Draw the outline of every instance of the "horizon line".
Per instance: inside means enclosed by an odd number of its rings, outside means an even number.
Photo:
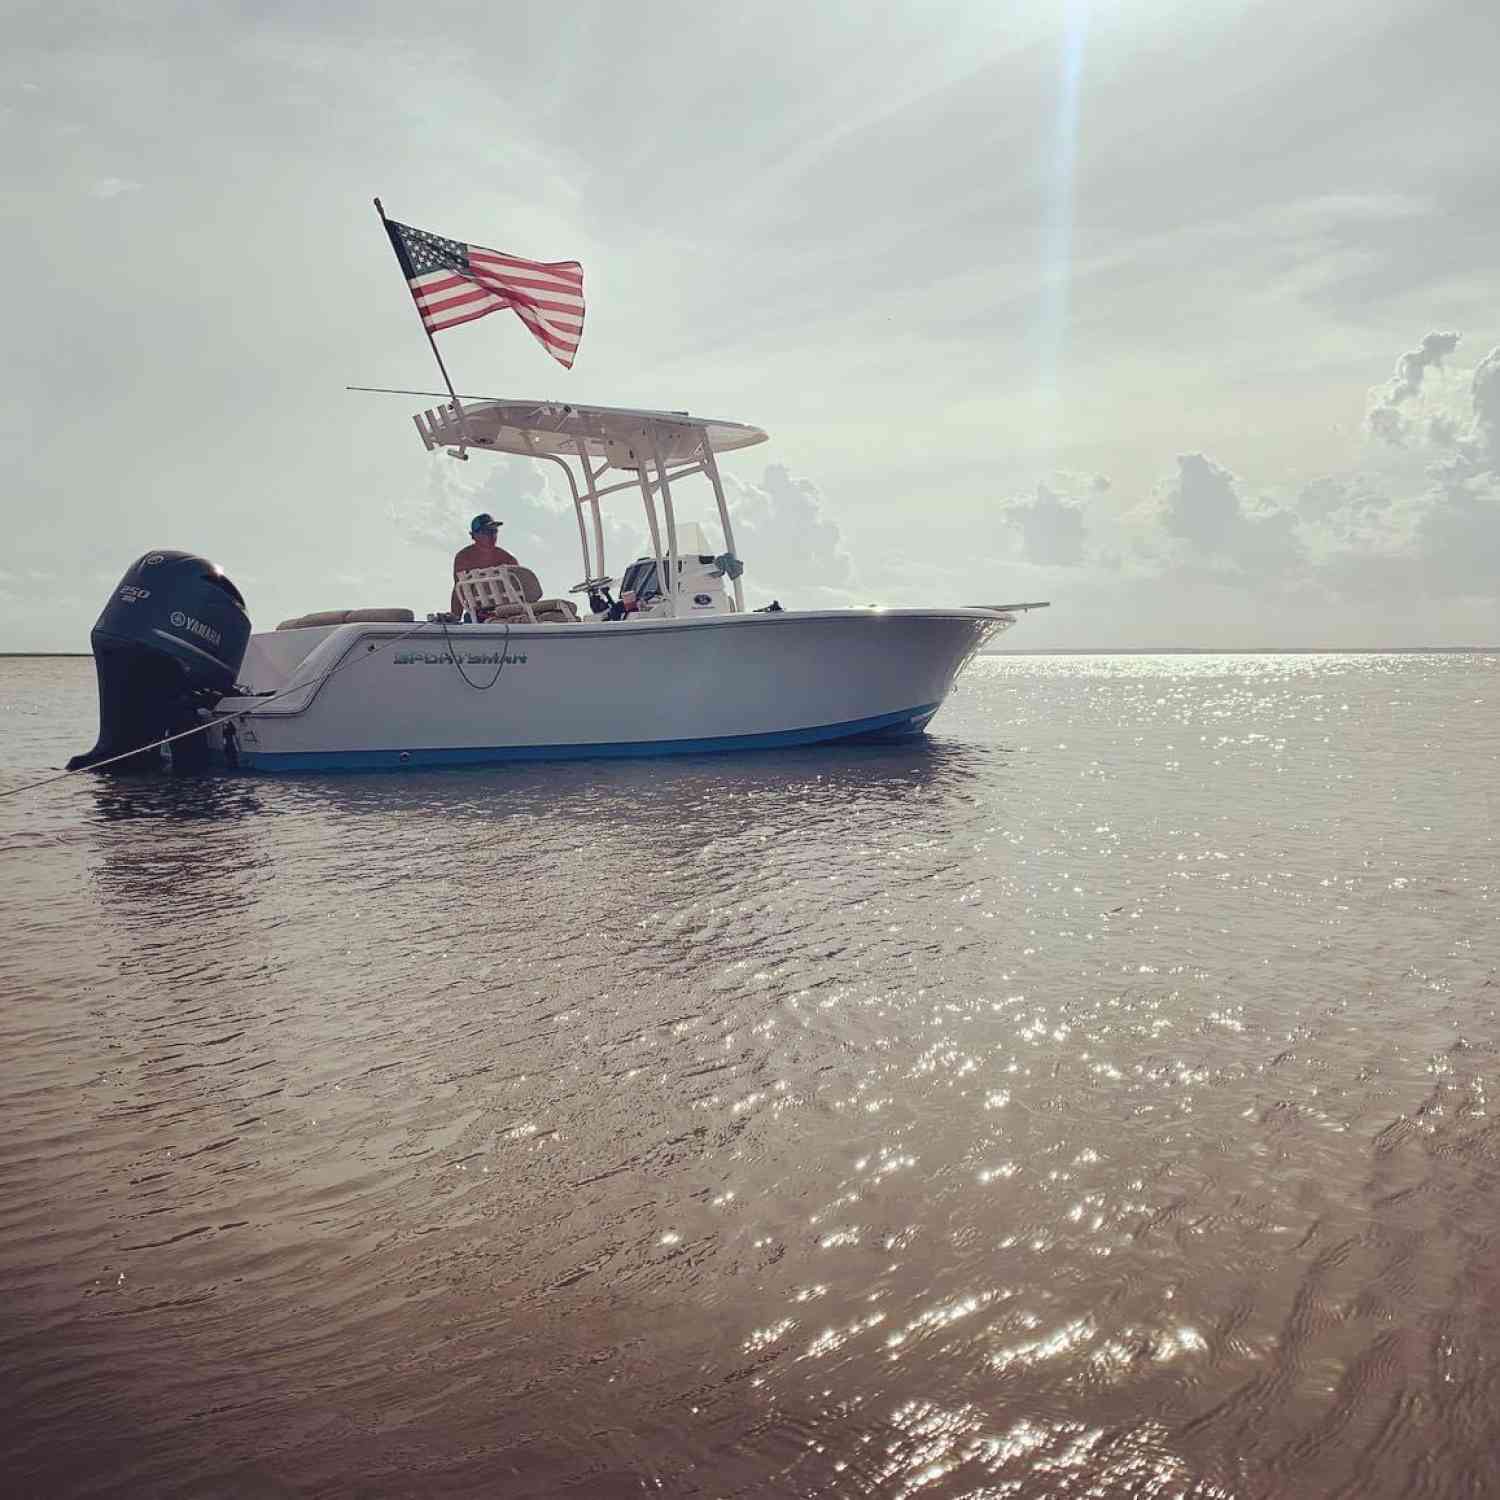
[[[1312,646],[1277,647],[1265,646],[1210,646],[1200,647],[1178,646],[1038,648],[997,647],[981,650],[978,655],[1161,655],[1184,654],[1233,655],[1296,654],[1500,654],[1500,644],[1492,645]]]
[[[1334,654],[1500,654],[1500,644],[1485,645],[1321,646],[1272,647],[1268,646],[1220,646],[1070,647],[1036,648],[999,647],[984,649],[975,654],[982,656],[1066,656],[1167,655],[1186,654],[1209,655]],[[88,659],[94,654],[89,651],[0,651],[0,660],[37,659]]]

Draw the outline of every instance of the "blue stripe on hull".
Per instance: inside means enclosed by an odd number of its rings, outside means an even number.
[[[243,762],[249,769],[271,771],[375,770],[487,764],[519,761],[662,756],[780,748],[849,740],[879,741],[919,737],[940,705],[934,704],[857,720],[787,731],[713,738],[557,745],[396,749],[371,751],[259,752],[242,747]]]

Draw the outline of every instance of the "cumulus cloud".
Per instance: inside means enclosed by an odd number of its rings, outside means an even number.
[[[1296,516],[1275,506],[1253,514],[1242,504],[1237,477],[1200,453],[1178,455],[1178,475],[1166,491],[1162,523],[1167,533],[1186,542],[1198,555],[1240,573],[1262,575],[1284,571],[1301,559],[1302,547],[1296,536]]]
[[[1383,510],[1390,505],[1389,498],[1375,490],[1364,476],[1324,475],[1309,481],[1302,486],[1295,503],[1296,514],[1302,523],[1327,523],[1340,516],[1363,515]]]
[[[1469,382],[1470,419],[1467,431],[1455,431],[1449,423],[1442,433],[1456,451],[1431,469],[1435,484],[1417,522],[1417,543],[1428,574],[1429,591],[1455,596],[1487,597],[1500,593],[1500,350],[1498,346],[1481,360]]]
[[[1202,551],[1215,554],[1224,552],[1243,523],[1235,476],[1201,454],[1178,455],[1178,477],[1167,493],[1164,524],[1169,533],[1183,538]]]
[[[1084,504],[1077,499],[1057,493],[1044,483],[1038,483],[1034,500],[1013,501],[1003,507],[1004,518],[1020,530],[1023,555],[1027,561],[1042,566],[1076,567],[1086,562],[1088,533]]]
[[[1460,416],[1450,412],[1437,412],[1428,415],[1424,433],[1429,443],[1436,448],[1451,450],[1430,472],[1445,480],[1470,478],[1500,470],[1500,348],[1496,348],[1483,358],[1473,372],[1468,387],[1468,409]]]
[[[1441,597],[1494,597],[1500,590],[1500,474],[1491,472],[1443,482],[1437,501],[1423,510],[1418,527],[1418,539],[1426,591]]]
[[[1425,370],[1431,366],[1440,366],[1445,357],[1452,354],[1461,338],[1457,332],[1431,332],[1425,336],[1416,350],[1406,351],[1399,356],[1395,373],[1388,387],[1388,400],[1395,405],[1416,395],[1421,388]]]
[[[491,508],[482,501],[483,494],[499,485],[522,494],[543,484],[537,465],[527,459],[508,467],[520,472],[520,481],[497,468],[481,471],[473,460],[463,464],[445,457],[429,463],[426,489],[419,495],[393,502],[388,508],[389,519],[416,544],[451,552],[464,544],[470,518],[480,510]]]
[[[1371,436],[1394,447],[1405,446],[1410,425],[1396,406],[1388,404],[1380,404],[1371,408],[1366,415],[1366,427]]]
[[[1391,392],[1406,374],[1410,386],[1401,399],[1417,405],[1416,420],[1408,420],[1390,403],[1371,412],[1397,424],[1399,446],[1410,450],[1410,457],[1382,471],[1378,441],[1368,471],[1304,491],[1301,513],[1318,527],[1315,537],[1323,575],[1339,592],[1355,596],[1397,590],[1437,599],[1493,599],[1500,591],[1500,348],[1481,359],[1466,387],[1467,404],[1425,411],[1420,369],[1410,365],[1423,350],[1402,355]],[[1453,351],[1458,335],[1430,335],[1423,343],[1432,363]],[[1372,423],[1372,435],[1389,443],[1389,434]]]
[[[768,465],[758,486],[726,474],[725,479],[726,500],[734,529],[737,554],[746,562],[745,586],[756,597],[776,595],[785,603],[808,607],[829,606],[848,603],[859,580],[837,524],[830,516],[823,496],[812,480],[794,475],[783,465]],[[705,527],[712,537],[718,528],[712,523]]]
[[[1471,439],[1477,450],[1477,458],[1493,469],[1500,469],[1500,347],[1491,350],[1475,370],[1471,383],[1471,397],[1473,412]]]
[[[1399,409],[1403,404],[1417,397],[1422,390],[1426,370],[1442,366],[1444,360],[1454,352],[1462,336],[1456,332],[1428,332],[1416,349],[1403,352],[1397,359],[1394,374],[1385,386],[1374,391],[1366,419],[1367,428],[1373,436],[1394,446],[1404,446],[1412,429]]]
[[[1455,447],[1460,439],[1459,429],[1453,418],[1441,413],[1429,415],[1426,426],[1425,437],[1428,444],[1435,447]]]
[[[1184,599],[1217,597],[1229,610],[1248,609],[1260,620],[1267,594],[1274,592],[1283,614],[1318,618],[1331,607],[1379,608],[1388,621],[1395,606],[1410,611],[1441,603],[1458,607],[1472,618],[1500,595],[1500,348],[1485,357],[1466,379],[1424,383],[1424,372],[1454,352],[1458,334],[1431,335],[1397,361],[1397,378],[1381,390],[1382,404],[1374,409],[1370,442],[1357,466],[1290,485],[1258,487],[1201,451],[1180,454],[1173,475],[1137,503],[1079,475],[1061,476],[1003,507],[1004,520],[1018,532],[1017,558],[1027,566],[1071,568],[1072,590],[1117,598],[1122,609],[1145,612],[1166,587]]]

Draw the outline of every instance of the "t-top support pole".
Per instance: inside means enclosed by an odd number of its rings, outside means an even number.
[[[657,566],[657,574],[659,581],[664,577],[664,563],[657,517],[651,485],[647,473],[647,462],[645,456],[633,450],[631,456],[638,461],[637,476],[643,499],[652,543],[653,553]]]
[[[737,556],[730,517],[709,431],[705,426],[702,439],[703,468],[709,479],[715,494],[726,550],[732,556]],[[737,576],[732,579],[736,612],[744,612],[745,607],[741,578]]]
[[[606,575],[603,529],[599,496],[597,489],[597,476],[592,467],[585,438],[580,434],[574,440],[586,486],[586,497],[591,504],[597,571],[587,576],[603,579]]]
[[[668,536],[668,573],[671,585],[670,591],[671,613],[674,618],[678,614],[677,601],[680,578],[675,515],[666,468],[661,456],[658,430],[653,426],[651,430],[652,452],[657,472]]]

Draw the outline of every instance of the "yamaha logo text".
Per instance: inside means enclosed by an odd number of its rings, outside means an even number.
[[[170,617],[172,625],[202,639],[215,647],[220,646],[222,637],[220,632],[181,611],[173,611]]]

